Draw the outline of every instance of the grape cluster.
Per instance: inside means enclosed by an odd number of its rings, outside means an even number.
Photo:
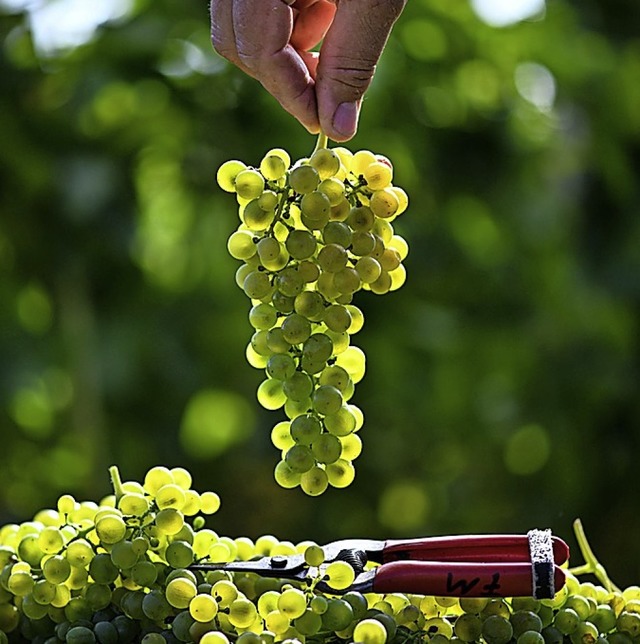
[[[254,540],[221,536],[205,526],[202,514],[216,512],[220,500],[214,492],[196,493],[191,487],[191,477],[183,468],[154,467],[141,482],[121,482],[117,468],[111,468],[115,492],[98,503],[77,501],[67,494],[58,499],[57,509],[42,510],[31,521],[0,527],[0,644],[94,644],[173,644],[184,643],[217,644],[352,644],[472,643],[485,644],[636,644],[640,638],[640,586],[611,591],[590,583],[581,583],[569,573],[566,586],[551,600],[488,598],[433,597],[398,593],[389,594],[361,593],[349,589],[356,573],[345,560],[324,564],[324,551],[310,540],[297,544],[266,535]],[[219,562],[302,553],[310,567],[307,581],[296,584],[253,574],[191,568],[194,561]],[[324,592],[318,590],[320,580],[331,590]]]
[[[226,162],[218,169],[217,180],[222,189],[237,194],[240,224],[227,241],[230,255],[243,262],[236,274],[236,281],[253,303],[248,317],[254,332],[245,354],[251,365],[266,372],[266,378],[258,387],[257,398],[262,406],[273,411],[283,407],[288,420],[275,425],[271,440],[283,455],[275,470],[275,480],[286,489],[300,486],[307,494],[315,496],[324,492],[329,485],[340,488],[348,486],[355,476],[352,462],[360,453],[362,445],[356,433],[364,423],[361,410],[349,402],[365,371],[365,354],[349,341],[363,326],[363,312],[351,302],[359,289],[383,295],[400,287],[407,277],[402,262],[409,252],[406,241],[395,233],[392,222],[408,207],[408,197],[402,189],[392,184],[393,170],[390,160],[363,149],[353,154],[342,146],[330,149],[319,145],[311,156],[292,165],[289,154],[281,149],[269,150],[256,169],[236,160]]]

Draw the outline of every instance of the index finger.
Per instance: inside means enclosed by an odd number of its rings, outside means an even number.
[[[233,30],[238,64],[261,83],[278,101],[282,107],[294,116],[310,131],[317,132],[319,128],[315,90],[315,82],[303,57],[290,43],[293,27],[293,10],[281,0],[216,0],[220,4],[226,3],[231,5]]]

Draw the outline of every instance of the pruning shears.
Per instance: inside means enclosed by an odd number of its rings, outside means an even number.
[[[323,592],[338,594],[350,591],[385,593],[399,592],[437,596],[472,597],[499,597],[532,596],[538,599],[552,598],[565,582],[565,574],[560,566],[568,560],[569,548],[564,541],[552,535],[550,530],[531,530],[525,535],[473,535],[432,537],[403,540],[387,540],[351,539],[336,541],[323,546],[324,562],[319,568],[310,567],[306,562],[303,554],[266,556],[248,561],[238,561],[221,564],[200,563],[192,565],[191,569],[208,570],[223,570],[240,573],[255,573],[262,576],[297,581],[303,583],[315,578],[321,578],[314,586]],[[344,590],[334,590],[322,580],[323,570],[329,563],[341,560],[349,563],[356,573],[354,583]]]

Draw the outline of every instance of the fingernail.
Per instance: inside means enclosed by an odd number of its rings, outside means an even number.
[[[356,133],[359,112],[357,102],[342,102],[337,108],[333,117],[332,124],[335,131],[346,138],[350,138]]]

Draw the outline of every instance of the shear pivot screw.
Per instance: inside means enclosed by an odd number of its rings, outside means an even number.
[[[287,558],[281,555],[277,555],[270,558],[270,564],[272,568],[285,568],[287,565]]]

